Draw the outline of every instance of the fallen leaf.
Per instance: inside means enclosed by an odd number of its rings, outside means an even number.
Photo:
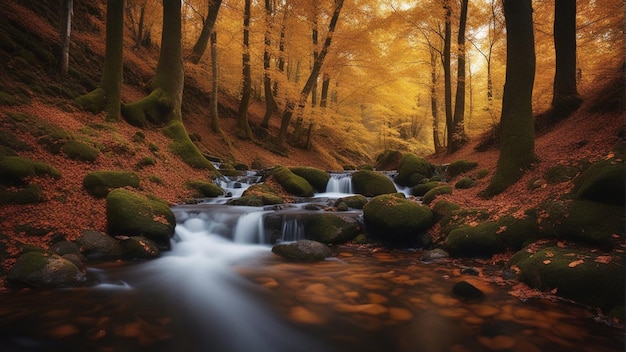
[[[564,241],[558,241],[557,244],[558,247],[561,248],[565,248],[566,246]]]
[[[551,260],[545,260],[544,259],[543,264],[545,264],[547,265],[551,263]]]
[[[612,257],[610,255],[607,255],[603,256],[598,256],[594,261],[598,263],[607,264],[611,262]]]
[[[498,235],[501,234],[506,231],[507,227],[506,225],[502,226],[496,231],[497,236]]]
[[[577,260],[569,263],[568,266],[568,267],[572,268],[584,263],[584,260],[580,259],[581,260]]]

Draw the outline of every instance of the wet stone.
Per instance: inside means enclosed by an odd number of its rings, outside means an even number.
[[[454,285],[453,290],[454,295],[467,299],[477,299],[483,297],[484,293],[473,285],[466,281],[461,281]]]

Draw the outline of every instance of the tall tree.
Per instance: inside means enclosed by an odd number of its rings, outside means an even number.
[[[535,73],[535,51],[531,0],[504,0],[504,12],[506,24],[507,52],[506,75],[502,106],[500,152],[495,173],[483,195],[489,197],[500,193],[519,180],[527,169],[529,169],[536,160],[534,149],[534,125],[532,109],[532,95]]]
[[[454,127],[454,123],[452,107],[451,65],[451,18],[452,14],[450,0],[444,0],[445,21],[443,57],[442,55],[444,74],[444,100],[446,120],[447,138],[447,143],[450,144],[450,142],[453,138]]]
[[[122,116],[132,125],[144,128],[152,124],[159,126],[165,126],[163,133],[174,141],[170,146],[173,152],[179,156],[188,164],[196,168],[203,168],[215,171],[214,167],[200,152],[190,139],[182,122],[182,113],[181,108],[184,83],[184,70],[182,58],[181,13],[181,0],[162,0],[163,18],[161,48],[154,78],[147,84],[148,96],[140,100],[127,105],[122,104]]]
[[[466,143],[467,139],[464,126],[466,82],[466,59],[465,36],[465,31],[467,19],[468,5],[468,0],[462,0],[457,41],[457,79],[456,96],[454,109],[453,126],[448,126],[449,130],[452,127],[451,139],[448,140],[448,154],[453,153],[460,149],[462,145]]]
[[[264,91],[266,107],[265,114],[260,127],[267,128],[269,127],[269,121],[273,113],[278,111],[278,108],[272,87],[272,82],[270,73],[271,65],[271,54],[270,56],[272,26],[274,18],[274,11],[271,0],[265,0],[265,20],[266,30],[264,36],[264,50],[263,59],[264,73],[263,75]]]
[[[218,94],[219,72],[217,52],[217,33],[213,31],[210,38],[211,50],[211,64],[212,72],[211,83],[212,89],[210,97],[210,106],[211,130],[216,133],[220,132],[219,131],[218,118]]]
[[[238,110],[237,117],[238,135],[243,138],[253,139],[253,135],[249,124],[248,115],[248,110],[252,93],[252,83],[250,57],[250,48],[249,39],[251,10],[251,0],[245,0],[243,20],[243,32],[242,75],[243,73],[241,98]]]
[[[191,63],[197,64],[200,60],[205,51],[216,21],[221,4],[223,0],[208,0],[208,10],[206,18],[203,18],[203,26],[200,35],[197,40],[193,47],[192,52],[188,59]]]
[[[61,15],[61,25],[60,29],[61,47],[61,69],[62,73],[67,73],[69,68],[69,57],[70,41],[72,21],[73,9],[73,0],[63,0]]]
[[[554,80],[554,89],[553,93],[552,108],[557,110],[566,115],[579,107],[582,101],[577,89],[577,83],[576,76],[577,72],[576,43],[576,0],[555,0],[554,15],[554,41],[556,57],[556,70]]]
[[[321,50],[315,61],[309,76],[303,88],[300,93],[297,105],[298,109],[304,109],[308,96],[313,88],[314,85],[320,72],[325,58],[331,44],[341,9],[343,5],[344,0],[334,0],[335,4],[332,17],[330,21],[327,34]],[[295,101],[288,100],[282,116],[280,129],[278,137],[278,146],[282,148],[286,147],[288,127],[296,105]]]
[[[83,108],[95,114],[106,109],[107,114],[106,119],[109,121],[118,121],[120,116],[121,102],[121,88],[123,76],[123,22],[124,0],[107,0],[106,29],[106,45],[104,66],[100,82],[97,88],[89,93],[76,98],[76,103]]]

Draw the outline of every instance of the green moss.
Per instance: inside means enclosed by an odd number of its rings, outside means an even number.
[[[230,200],[228,203],[229,205],[240,206],[245,206],[260,207],[265,205],[260,197],[251,195],[245,195],[238,198]]]
[[[351,240],[359,234],[361,230],[359,223],[352,218],[345,217],[334,214],[326,213],[316,213],[303,216],[302,221],[307,233],[307,237],[326,244],[335,244],[344,243]]]
[[[178,121],[173,121],[166,126],[162,133],[174,141],[169,146],[170,150],[176,155],[180,157],[183,161],[192,167],[199,169],[207,169],[217,174],[217,170],[215,168],[200,152],[190,139],[182,123]]]
[[[149,177],[148,175],[148,180],[153,183],[161,185],[164,184],[163,180],[159,177],[155,175],[150,175]]]
[[[423,196],[429,191],[436,187],[441,185],[441,183],[436,181],[432,181],[434,182],[429,182],[416,185],[412,188],[411,193],[412,195],[420,197]]]
[[[32,147],[12,132],[8,130],[0,130],[0,145],[5,146],[17,151],[23,151],[32,150]]]
[[[158,152],[160,150],[159,146],[153,143],[150,143],[148,147],[150,151],[154,153],[154,152]]]
[[[465,189],[473,187],[476,183],[476,181],[469,177],[464,177],[455,183],[455,188],[458,189]]]
[[[327,184],[331,176],[325,171],[317,168],[309,167],[291,167],[290,170],[295,174],[307,180],[314,188],[318,192],[325,192]]]
[[[409,153],[403,156],[400,162],[397,175],[395,178],[395,182],[399,185],[405,187],[410,187],[418,184],[424,179],[430,178],[433,174],[434,167],[424,159]]]
[[[334,205],[337,208],[338,204],[343,203],[348,207],[354,209],[363,209],[363,208],[368,201],[366,197],[362,195],[359,194],[355,195],[341,198],[336,201]]]
[[[41,186],[34,184],[29,184],[24,187],[17,190],[8,190],[1,186],[0,187],[0,204],[29,204],[41,202],[43,199]]]
[[[401,152],[394,150],[386,150],[382,153],[376,157],[375,170],[398,170],[400,162],[403,156]]]
[[[363,216],[366,227],[367,233],[382,240],[394,243],[398,242],[409,243],[417,240],[421,234],[433,224],[433,216],[431,211],[428,207],[420,205],[412,201],[388,194],[374,197],[364,206],[363,212]]]
[[[368,170],[373,171],[374,169],[375,168],[371,165],[367,164],[362,164],[357,167],[357,170]]]
[[[541,237],[537,226],[537,221],[535,217],[528,216],[520,219],[509,215],[501,218],[497,221],[499,228],[499,235],[509,249],[517,250],[537,240]]]
[[[489,174],[490,171],[486,169],[480,169],[476,174],[476,179],[481,179],[485,177]]]
[[[557,165],[547,169],[545,177],[546,181],[550,184],[556,184],[572,180],[578,173],[579,169],[575,167],[563,165]]]
[[[603,160],[592,165],[588,168],[578,177],[574,181],[575,185],[574,192],[579,199],[583,199],[624,206],[625,202],[625,186],[624,177],[626,168],[622,160],[613,158],[608,160]]]
[[[460,210],[460,206],[458,204],[445,200],[438,200],[432,207],[433,216],[435,222],[438,222],[445,217],[449,217],[456,211]]]
[[[447,179],[450,180],[461,174],[469,171],[477,167],[478,163],[465,160],[458,160],[448,165],[446,172]]]
[[[485,222],[474,227],[467,225],[462,225],[450,232],[445,241],[445,248],[451,255],[464,257],[489,256],[502,251],[506,248],[506,244],[499,235],[500,227],[498,223],[494,222]]]
[[[107,195],[112,189],[130,186],[131,187],[138,188],[140,183],[140,178],[136,173],[123,171],[97,171],[87,174],[83,180],[83,187],[88,193],[96,197],[101,198],[106,197]]]
[[[266,167],[264,162],[258,157],[257,157],[252,161],[251,166],[251,168],[255,170],[260,170],[265,168]]]
[[[199,197],[211,197],[211,198],[220,196],[224,195],[224,190],[214,183],[203,181],[193,180],[195,181],[188,181],[187,186],[192,189],[197,191]]]
[[[32,251],[23,254],[9,272],[8,279],[10,282],[14,282],[19,279],[31,273],[39,271],[43,269],[47,264],[47,258],[46,254],[39,252]]]
[[[278,167],[272,171],[272,175],[277,182],[283,187],[285,191],[291,194],[301,197],[312,197],[314,194],[314,190],[310,183],[304,178],[293,173],[289,168],[283,167]]]
[[[132,137],[132,141],[136,143],[142,143],[144,142],[146,137],[144,133],[142,131],[138,131],[134,133]]]
[[[173,213],[165,202],[149,199],[136,193],[123,189],[115,189],[108,194],[106,198],[106,208],[108,232],[112,235],[140,236],[144,236],[163,246],[169,247],[169,240],[174,235],[175,218]]]
[[[425,194],[423,198],[423,203],[425,204],[429,204],[439,195],[448,194],[452,194],[452,188],[448,185],[441,185],[432,189]]]
[[[355,170],[358,168],[355,165],[351,164],[346,164],[342,166],[342,169],[345,171],[350,171]]]
[[[152,166],[156,165],[156,160],[152,157],[143,157],[143,158],[139,160],[137,164],[137,168],[142,168],[148,166]]]
[[[28,177],[47,175],[51,176],[57,179],[61,177],[61,173],[53,167],[43,162],[33,161],[27,158],[16,156],[6,156],[4,157],[0,157],[0,180],[10,184],[17,184],[24,183]]]
[[[0,159],[7,156],[18,156],[18,154],[12,148],[1,145],[0,146]]]
[[[366,170],[359,170],[353,174],[352,179],[354,189],[356,193],[369,197],[377,196],[383,194],[388,194],[397,192],[397,191],[392,181],[386,176],[377,172]]]
[[[73,139],[63,144],[62,148],[61,148],[68,158],[75,160],[83,161],[87,162],[91,162],[95,161],[99,153],[98,149],[81,141]]]
[[[75,105],[82,109],[90,112],[96,114],[104,110],[106,106],[106,91],[102,88],[98,88],[86,94],[76,97],[74,100]]]
[[[158,126],[162,126],[169,122],[170,115],[169,112],[172,108],[172,102],[168,99],[166,94],[161,89],[156,89],[151,92],[149,96],[139,101],[129,104],[122,104],[121,111],[123,117],[131,125],[142,128],[147,128],[150,122]]]

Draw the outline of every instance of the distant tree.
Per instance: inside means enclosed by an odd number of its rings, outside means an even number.
[[[271,28],[274,21],[274,9],[271,0],[265,0],[265,20],[266,30],[264,36],[264,46],[263,61],[264,71],[263,75],[264,91],[266,107],[265,114],[260,127],[269,128],[269,121],[273,113],[277,112],[278,108],[272,87],[272,81],[270,73],[271,65],[271,60],[270,49],[272,44],[271,35]]]
[[[553,93],[552,108],[558,110],[564,114],[567,115],[580,106],[582,100],[577,90],[576,29],[576,0],[555,0],[554,15],[554,41],[556,57],[556,70],[554,80],[554,89]]]
[[[531,167],[536,158],[534,151],[534,125],[532,107],[532,95],[535,73],[535,51],[531,0],[504,0],[504,12],[506,23],[507,52],[506,75],[502,106],[500,152],[495,174],[487,188],[482,194],[489,197],[500,193],[519,180],[527,169]]]
[[[237,114],[237,118],[238,136],[252,140],[254,138],[249,124],[248,115],[248,110],[252,93],[252,83],[250,57],[249,29],[250,25],[251,11],[251,0],[245,0],[243,26],[243,32],[242,75],[243,73],[241,98]]]
[[[218,121],[218,94],[219,72],[218,62],[217,55],[217,33],[213,31],[210,38],[211,56],[211,66],[212,70],[211,85],[212,89],[210,99],[210,115],[211,121],[210,125],[213,132],[217,133],[220,131]]]
[[[61,45],[61,66],[60,68],[62,73],[67,73],[69,68],[69,57],[70,41],[72,20],[73,10],[73,0],[63,0],[62,4],[61,19],[60,33]]]
[[[468,0],[462,0],[457,41],[457,82],[453,121],[453,126],[448,126],[449,129],[452,129],[451,139],[448,140],[448,154],[453,153],[460,149],[467,141],[464,125],[466,85],[466,59],[465,36],[465,31],[467,20],[468,4]]]
[[[199,62],[207,47],[212,31],[217,19],[218,14],[222,1],[223,0],[208,0],[208,9],[206,18],[202,18],[203,26],[201,32],[194,46],[193,47],[191,55],[188,58],[189,61],[195,64]]]
[[[329,50],[338,20],[341,9],[343,5],[344,0],[334,0],[335,4],[332,17],[330,21],[327,34],[324,42],[319,54],[314,62],[314,65],[306,82],[300,93],[296,108],[304,109],[308,96],[317,80],[318,76],[320,72],[325,58]],[[296,102],[289,100],[287,102],[282,116],[280,130],[278,136],[278,146],[281,148],[286,148],[287,136],[287,132],[290,121],[296,106]]]
[[[215,170],[211,163],[204,157],[190,139],[182,122],[182,113],[181,109],[184,80],[184,70],[182,58],[181,11],[181,0],[162,0],[163,15],[163,23],[160,54],[154,78],[147,84],[148,96],[140,100],[127,105],[122,104],[122,115],[130,124],[144,128],[151,124],[165,127],[163,133],[174,141],[171,146],[173,152],[181,157],[185,162],[193,167]]]
[[[75,102],[84,109],[96,114],[106,109],[107,114],[106,119],[109,121],[118,121],[120,116],[121,101],[120,103],[123,69],[123,24],[124,0],[107,0],[106,29],[106,44],[104,66],[100,82],[97,88],[89,93],[76,98]]]
[[[449,144],[453,137],[454,129],[454,121],[452,107],[451,60],[451,18],[452,14],[450,0],[444,0],[443,6],[445,11],[444,26],[444,46],[442,56],[444,75],[444,100],[446,120],[447,138],[447,143]]]

